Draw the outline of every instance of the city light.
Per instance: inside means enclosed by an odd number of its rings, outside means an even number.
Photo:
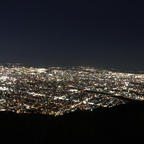
[[[1,65],[0,68],[0,111],[10,111],[18,113],[34,113],[47,114],[56,116],[75,111],[76,110],[88,110],[92,111],[98,107],[105,107],[109,108],[115,106],[126,103],[130,100],[137,100],[141,101],[144,100],[144,74],[125,73],[119,72],[115,72],[108,70],[103,70],[98,68],[82,67],[73,67],[69,68],[61,67],[52,67],[42,68],[26,67],[18,65],[6,66]]]

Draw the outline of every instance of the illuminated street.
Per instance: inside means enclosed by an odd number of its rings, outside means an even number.
[[[144,74],[125,73],[119,72],[113,72],[109,70],[104,70],[96,68],[88,67],[72,67],[68,68],[64,67],[52,67],[42,68],[26,67],[19,65],[15,65],[5,66],[1,65],[0,68],[0,111],[9,111],[19,113],[34,113],[47,114],[56,116],[75,111],[76,110],[88,110],[92,111],[98,107],[107,107],[109,108],[118,105],[127,103],[130,100],[137,100],[141,101],[144,100]]]

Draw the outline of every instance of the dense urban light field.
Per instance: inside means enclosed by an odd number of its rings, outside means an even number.
[[[56,116],[75,111],[76,110],[88,110],[92,111],[98,107],[111,107],[122,104],[126,104],[130,100],[137,100],[141,101],[144,100],[144,74],[125,73],[119,72],[114,72],[109,70],[89,67],[83,67],[81,66],[65,68],[67,67],[56,67],[38,68],[19,65],[14,65],[0,66],[0,111],[9,111],[19,113],[30,113],[47,114]]]

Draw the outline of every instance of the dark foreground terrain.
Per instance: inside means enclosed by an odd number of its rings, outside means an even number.
[[[72,141],[77,143],[77,137],[80,142],[89,141],[94,140],[94,143],[100,143],[97,141],[104,142],[112,142],[116,143],[120,141],[122,142],[125,141],[125,137],[129,141],[133,141],[133,139],[138,141],[142,138],[144,127],[144,102],[139,102],[135,101],[137,102],[132,102],[125,105],[122,105],[108,109],[109,108],[99,108],[92,112],[77,111],[73,113],[66,114],[62,116],[54,117],[46,115],[19,114],[4,112],[0,112],[0,119],[1,129],[0,127],[1,134],[1,138],[6,141],[8,140],[13,141],[17,141],[20,143],[24,142],[37,143],[49,143],[50,140],[55,141],[65,141],[69,143]]]

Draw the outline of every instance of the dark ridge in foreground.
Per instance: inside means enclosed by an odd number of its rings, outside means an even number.
[[[9,112],[0,112],[0,123],[2,124],[1,131],[3,135],[11,136],[14,138],[18,137],[24,140],[30,140],[34,143],[41,143],[45,141],[48,142],[51,138],[53,141],[58,140],[67,140],[65,139],[74,140],[77,138],[83,141],[87,140],[91,141],[92,139],[96,140],[100,140],[101,142],[111,140],[115,137],[119,138],[121,141],[124,138],[128,138],[132,139],[132,137],[142,133],[141,132],[144,128],[144,102],[134,101],[136,102],[131,102],[125,105],[121,105],[107,109],[108,108],[98,108],[91,112],[87,111],[77,111],[73,113],[69,113],[62,116],[55,117],[47,115],[27,114],[17,114]],[[130,137],[128,136],[130,133]]]

